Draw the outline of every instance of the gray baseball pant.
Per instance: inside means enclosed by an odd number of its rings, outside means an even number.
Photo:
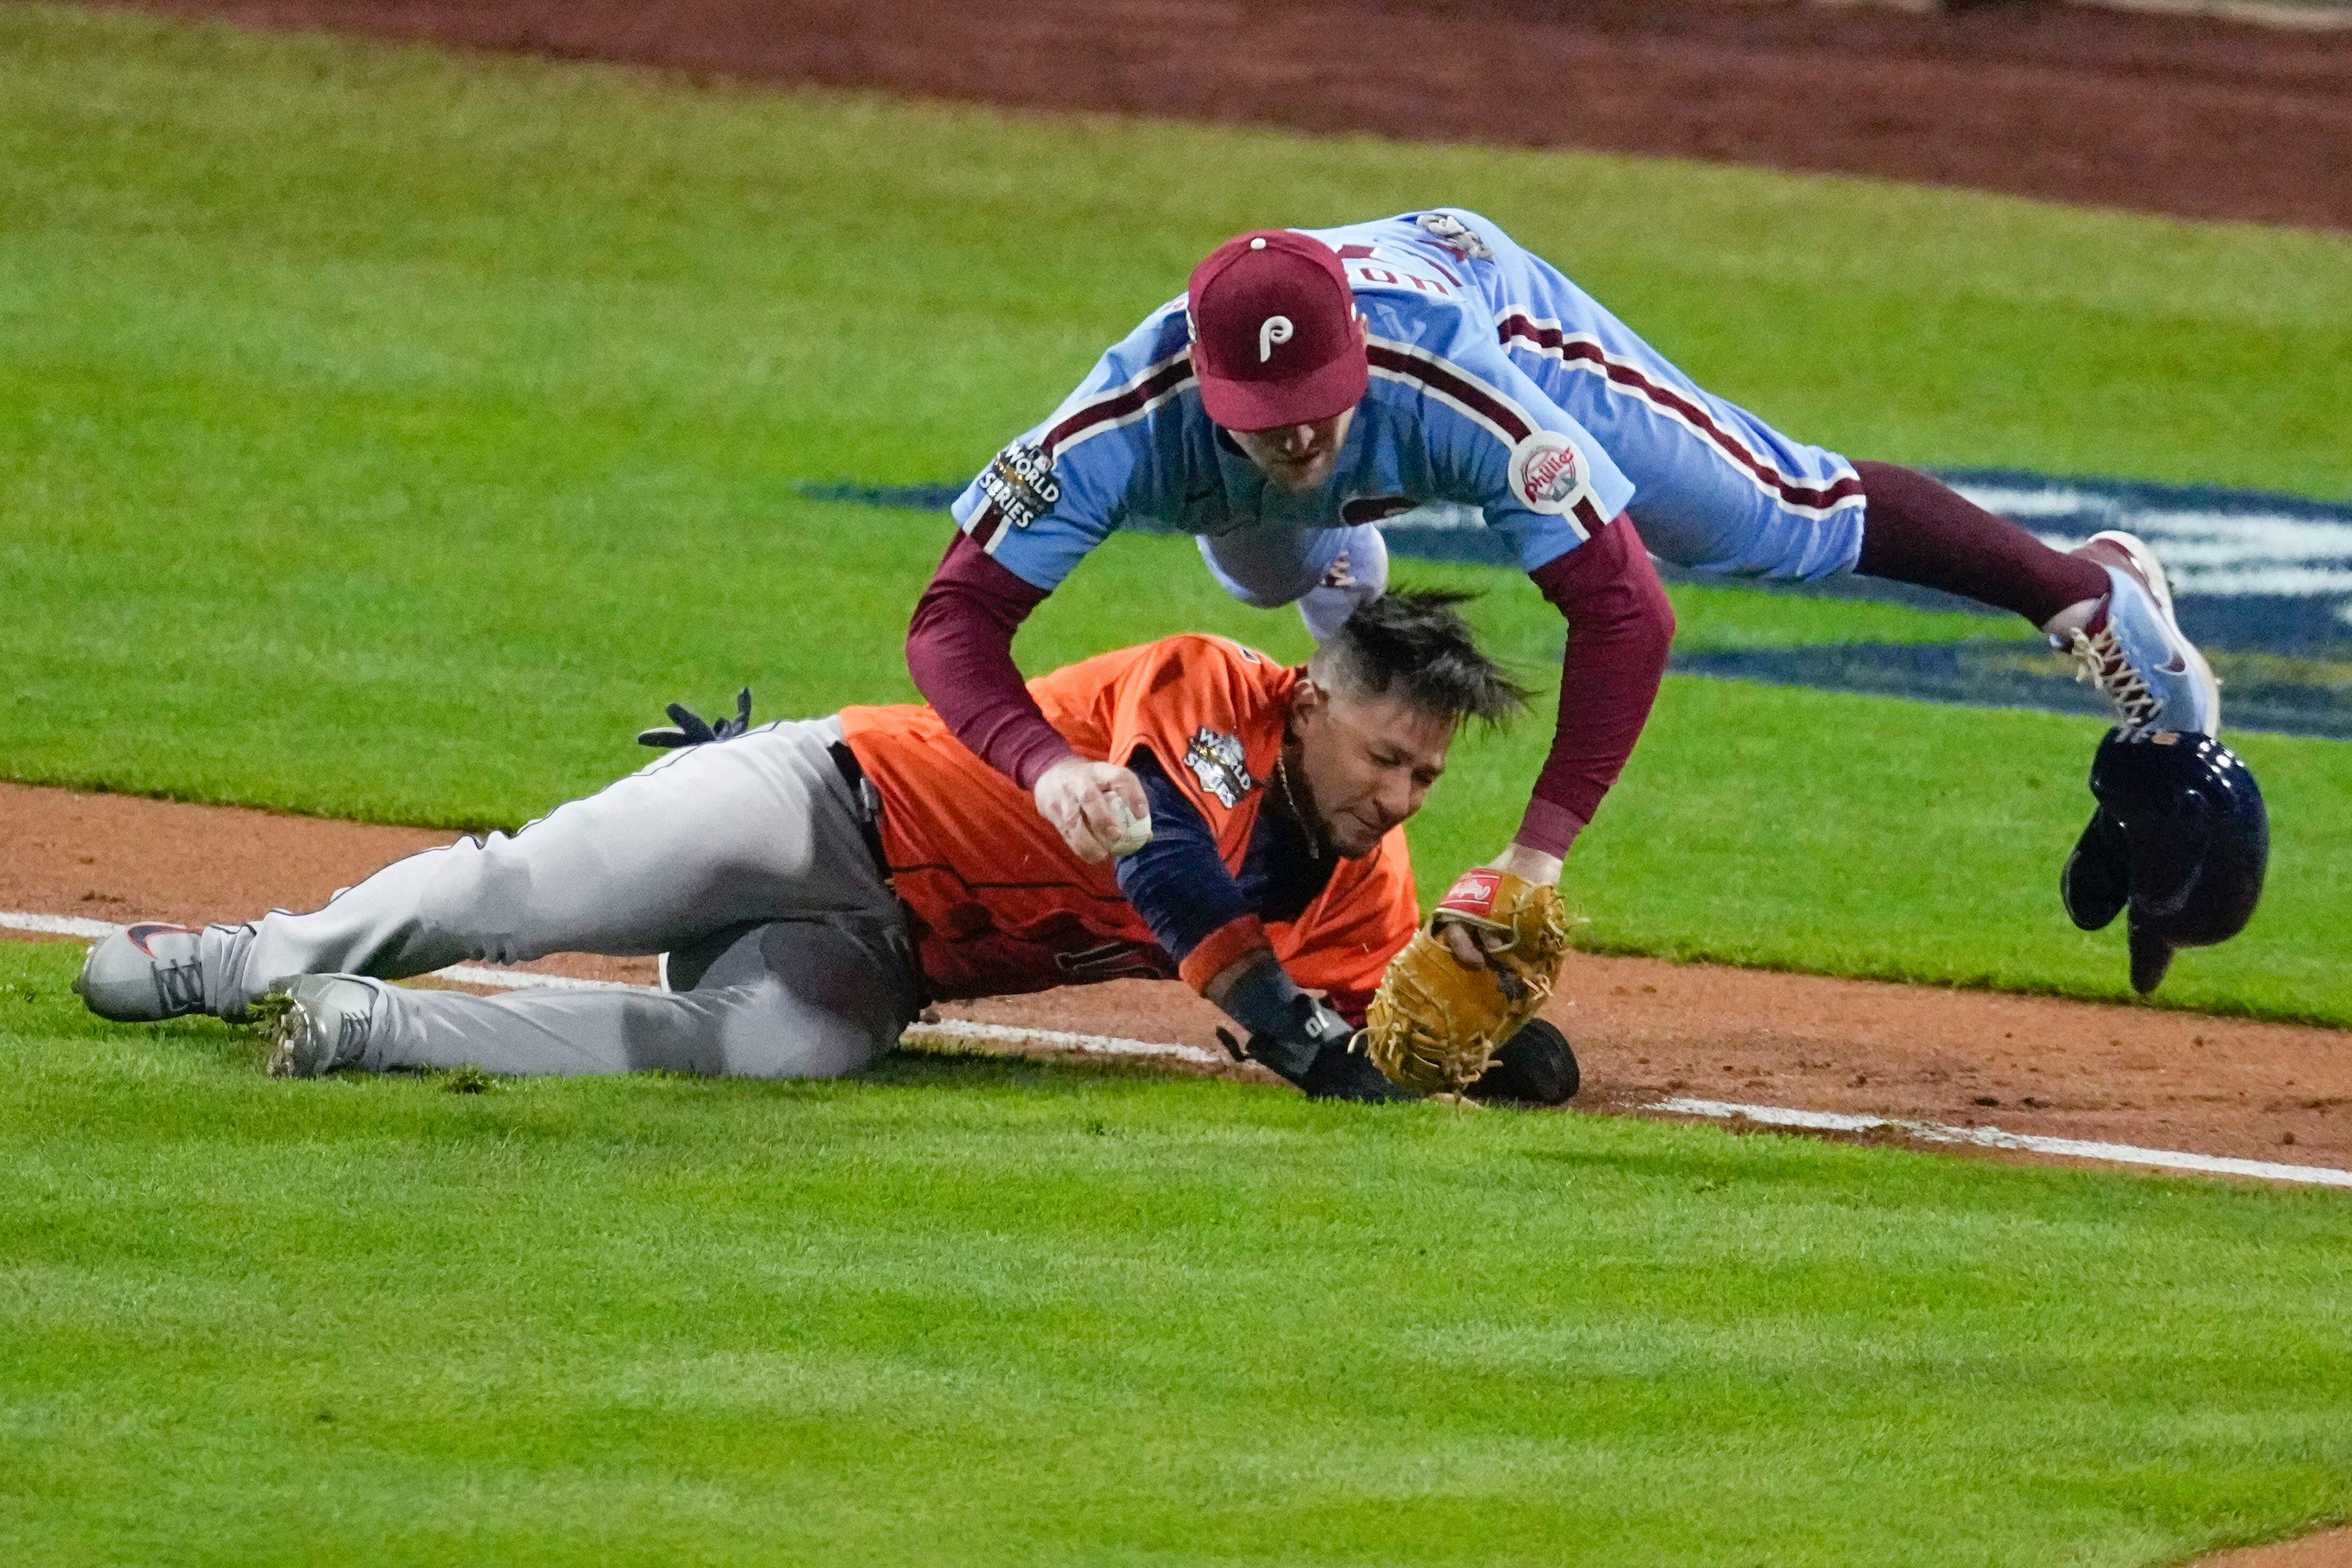
[[[1213,577],[1234,597],[1251,606],[1266,610],[1293,601],[1317,643],[1328,642],[1357,607],[1385,593],[1390,561],[1383,536],[1375,525],[1360,524],[1330,528],[1313,528],[1265,525],[1216,536],[1197,536],[1196,543]],[[1347,559],[1348,587],[1326,586],[1325,580],[1343,554]]]
[[[593,796],[566,803],[510,837],[496,832],[399,860],[311,914],[276,912],[251,925],[209,926],[201,949],[211,1011],[237,1017],[284,977],[335,972],[398,979],[467,961],[515,962],[564,950],[619,956],[665,954],[666,991],[526,989],[490,997],[394,988],[364,1058],[371,1068],[474,1066],[506,1073],[576,1074],[655,1070],[761,1077],[829,1077],[854,1071],[892,1046],[920,1007],[915,961],[903,915],[863,838],[864,808],[827,750],[842,736],[838,718],[774,724],[731,740],[676,750]]]

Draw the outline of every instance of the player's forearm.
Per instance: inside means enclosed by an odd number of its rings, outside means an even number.
[[[1144,791],[1155,829],[1150,841],[1118,862],[1115,873],[1122,894],[1177,964],[1181,979],[1215,1001],[1212,988],[1225,980],[1236,961],[1271,952],[1264,924],[1223,859],[1210,826],[1149,751],[1140,749],[1129,759]]]
[[[1562,857],[1620,774],[1646,722],[1661,682],[1675,627],[1672,607],[1630,519],[1621,516],[1586,543],[1531,574],[1540,590],[1569,621],[1555,737],[1514,845],[1542,856]]]
[[[905,652],[915,685],[965,747],[1027,790],[1050,766],[1074,754],[1069,745],[1051,726],[1026,688],[1010,651],[1018,626],[1046,595],[1000,565],[959,532],[917,605]]]

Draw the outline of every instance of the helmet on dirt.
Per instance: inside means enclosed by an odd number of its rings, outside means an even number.
[[[2179,947],[2220,944],[2244,929],[2259,901],[2270,848],[2267,813],[2259,788],[2242,758],[2208,736],[2162,731],[2127,739],[2120,729],[2110,731],[2096,749],[2089,786],[2098,806],[2062,872],[2062,895],[2073,921],[2085,931],[2103,928],[2127,906],[2132,986],[2143,995],[2157,988]]]

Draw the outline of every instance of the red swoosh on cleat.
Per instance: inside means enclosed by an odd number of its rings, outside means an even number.
[[[147,944],[149,936],[154,934],[184,933],[190,928],[167,923],[147,923],[129,927],[124,934],[142,953],[150,957],[156,956]]]

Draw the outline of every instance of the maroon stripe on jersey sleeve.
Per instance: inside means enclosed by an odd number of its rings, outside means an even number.
[[[1598,367],[1610,382],[1629,388],[1647,401],[1681,416],[1733,461],[1793,507],[1826,507],[1864,493],[1859,478],[1845,478],[1825,486],[1801,485],[1787,478],[1722,428],[1706,409],[1673,388],[1656,382],[1637,366],[1610,356],[1594,342],[1570,339],[1557,328],[1539,324],[1522,315],[1513,314],[1498,323],[1498,338],[1507,345],[1517,340]]]
[[[990,501],[973,517],[966,530],[972,542],[983,550],[988,550],[1003,527],[1004,515],[995,502]]]
[[[1423,385],[1465,405],[1502,430],[1513,444],[1525,440],[1533,431],[1522,416],[1485,386],[1452,370],[1441,361],[1412,355],[1376,342],[1369,346],[1368,353],[1371,365]]]
[[[1174,391],[1194,377],[1189,351],[1181,353],[1148,377],[1108,396],[1081,406],[1046,432],[1039,444],[1049,459],[1063,444],[1094,427],[1131,415],[1154,400]]]

